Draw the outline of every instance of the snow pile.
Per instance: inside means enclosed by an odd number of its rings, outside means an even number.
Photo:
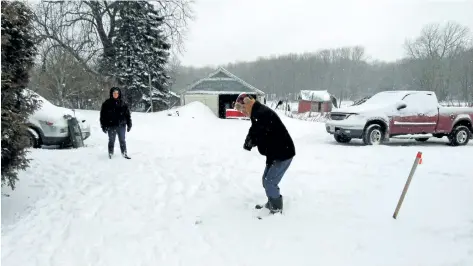
[[[329,118],[330,114],[330,113],[309,112],[304,112],[306,113],[288,113],[288,115],[289,117],[301,120],[315,122],[324,122]]]
[[[198,101],[194,101],[185,105],[184,106],[173,109],[166,111],[169,117],[170,116],[175,116],[189,118],[202,119],[206,119],[213,120],[218,119],[208,106]]]
[[[168,118],[166,114],[132,113],[133,127],[127,135],[128,151],[133,160],[126,160],[117,155],[110,161],[107,156],[107,138],[98,125],[99,112],[87,111],[80,112],[92,123],[92,134],[82,149],[58,150],[31,150],[32,166],[19,174],[18,190],[12,192],[2,187],[2,265],[95,265],[246,265],[250,266],[273,265],[351,265],[355,266],[376,265],[390,266],[405,265],[435,266],[446,265],[473,265],[473,223],[471,163],[472,143],[465,147],[445,146],[446,140],[434,140],[423,143],[407,140],[394,140],[386,145],[362,147],[357,140],[347,145],[339,145],[325,131],[324,124],[308,122],[281,116],[295,143],[297,155],[280,185],[284,200],[285,214],[258,220],[253,205],[267,201],[260,181],[266,162],[256,149],[245,151],[242,146],[251,122],[238,120],[208,119],[214,114],[197,102],[180,108],[184,116],[195,114],[197,119]],[[418,150],[424,153],[423,164],[418,167],[397,219],[391,218],[415,156]],[[119,151],[117,142],[115,152]]]

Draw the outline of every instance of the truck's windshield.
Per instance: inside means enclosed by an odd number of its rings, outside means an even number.
[[[363,103],[371,97],[372,96],[368,96],[361,98],[361,99],[354,102],[351,106],[354,106],[359,105]]]
[[[372,105],[378,104],[395,103],[401,100],[405,93],[401,92],[393,91],[384,91],[386,92],[382,92],[372,95],[373,96],[368,96],[359,100],[355,102],[352,106],[364,104],[374,104]]]

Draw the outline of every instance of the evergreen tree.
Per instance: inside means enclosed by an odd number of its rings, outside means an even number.
[[[165,67],[169,57],[169,53],[170,45],[163,35],[162,28],[164,19],[150,2],[143,1],[128,1],[122,3],[123,7],[120,10],[120,18],[116,21],[117,29],[117,36],[114,41],[115,53],[115,61],[113,73],[120,85],[126,88],[125,93],[130,105],[134,106],[145,98],[150,104],[150,94],[153,93],[153,98],[158,104],[158,109],[163,109],[168,107],[170,94],[168,83],[170,78],[167,73]],[[149,75],[151,75],[151,91],[149,85]]]
[[[29,160],[26,156],[29,142],[26,124],[28,116],[32,114],[39,104],[36,98],[24,90],[29,82],[29,71],[33,66],[36,53],[36,49],[32,33],[32,12],[24,3],[17,1],[1,1],[1,67],[2,71],[1,76],[1,131],[2,135],[1,142],[1,174],[2,186],[6,183],[13,189],[15,189],[15,183],[18,179],[17,174],[18,170],[22,170],[28,168]]]

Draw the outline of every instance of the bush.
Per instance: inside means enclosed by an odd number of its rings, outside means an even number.
[[[24,3],[17,1],[1,1],[1,70],[1,135],[1,174],[2,186],[8,184],[13,190],[15,187],[15,182],[18,180],[17,171],[27,169],[30,159],[26,157],[29,145],[29,139],[26,125],[28,117],[37,109],[38,101],[31,95],[24,90],[29,82],[29,71],[34,64],[34,58],[37,52],[33,37],[32,20],[32,12]]]

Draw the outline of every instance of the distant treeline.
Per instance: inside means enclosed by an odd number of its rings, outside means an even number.
[[[228,70],[268,94],[276,94],[278,98],[293,97],[301,90],[328,90],[338,98],[356,100],[383,90],[430,90],[436,92],[440,100],[445,101],[458,100],[473,103],[473,44],[469,28],[449,21],[446,25],[433,24],[425,26],[421,32],[419,37],[413,40],[406,40],[405,46],[406,58],[393,62],[385,62],[368,60],[364,47],[359,46],[320,50],[314,53],[296,54],[291,54],[267,58],[261,58],[252,62],[231,63],[223,66]],[[177,92],[185,90],[187,86],[211,73],[215,68],[205,67],[201,68],[189,67],[180,67],[174,77],[175,81],[171,89]]]

